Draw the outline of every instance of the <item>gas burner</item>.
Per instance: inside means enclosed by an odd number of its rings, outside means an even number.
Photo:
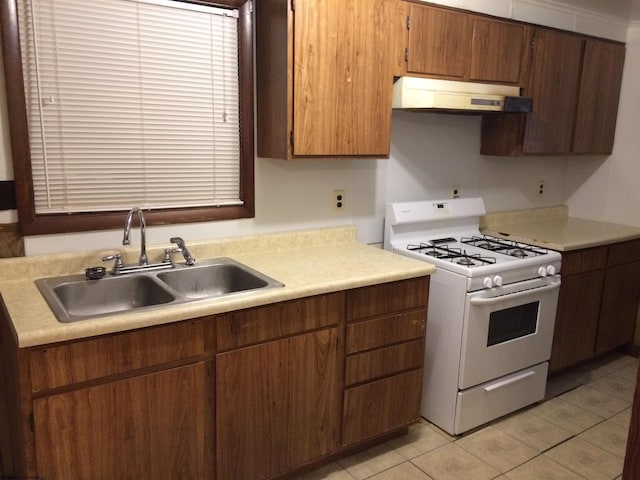
[[[465,244],[472,245],[484,249],[495,252],[503,253],[513,257],[522,259],[527,257],[544,255],[548,253],[547,249],[540,248],[510,240],[503,239],[487,236],[471,236],[473,237],[462,238],[460,241]]]
[[[468,266],[472,266],[476,265],[471,258],[467,256],[464,256],[454,261],[456,262],[453,263],[456,263],[460,265]]]

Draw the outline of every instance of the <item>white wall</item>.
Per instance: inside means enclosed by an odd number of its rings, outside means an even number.
[[[612,170],[603,159],[581,159],[580,168],[569,157],[511,158],[484,157],[479,154],[480,138],[480,116],[470,116],[393,112],[391,159],[385,160],[314,160],[289,162],[267,159],[256,159],[256,217],[251,219],[148,228],[148,243],[167,244],[169,236],[180,235],[188,242],[212,237],[233,236],[347,224],[356,224],[361,242],[381,243],[385,204],[389,201],[444,198],[449,196],[450,185],[459,185],[462,196],[482,195],[489,211],[495,211],[554,205],[573,199],[580,190],[600,181],[599,169]],[[443,0],[435,2],[491,14],[543,24],[558,22],[562,17],[562,28],[590,33],[588,26],[592,22],[592,33],[617,39],[623,30],[618,21],[569,11],[544,0]],[[119,230],[27,237],[24,244],[28,254],[83,250],[90,248],[118,248],[123,233]],[[6,146],[0,153],[0,179],[13,178]],[[337,213],[332,206],[333,189],[344,189],[346,193],[346,209]],[[540,199],[535,193],[536,182],[542,179],[546,184],[546,195]],[[6,114],[0,115],[3,136],[8,137]],[[0,95],[0,108],[6,112],[3,89]],[[15,212],[0,212],[0,223],[7,222],[1,215],[15,215]],[[635,66],[640,65],[640,59],[635,58]],[[618,123],[620,129],[625,124],[624,120]]]

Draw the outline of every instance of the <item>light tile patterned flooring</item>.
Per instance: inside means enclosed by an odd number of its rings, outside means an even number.
[[[638,359],[620,354],[613,354],[588,365],[551,379],[547,387],[547,400],[498,420],[478,430],[459,437],[452,437],[425,420],[411,427],[408,434],[349,457],[345,458],[302,476],[299,480],[490,480],[611,480],[621,478],[637,370]]]

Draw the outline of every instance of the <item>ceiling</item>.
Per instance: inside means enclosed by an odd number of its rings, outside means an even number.
[[[615,17],[625,21],[640,21],[640,0],[554,0],[557,3],[605,14],[609,16]]]

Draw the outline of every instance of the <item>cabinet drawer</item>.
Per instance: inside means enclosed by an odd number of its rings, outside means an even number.
[[[618,265],[626,263],[629,263],[640,260],[640,239],[631,241],[613,244],[609,246],[609,251],[608,266]]]
[[[349,316],[348,321],[353,321],[370,317],[393,313],[397,313],[415,308],[423,308],[427,307],[428,296],[429,276],[416,278],[356,289],[349,292]]]
[[[592,271],[605,268],[607,261],[607,254],[608,246],[599,247],[586,249],[562,253],[562,259],[561,272],[562,276],[566,276],[581,273]]]
[[[345,292],[339,292],[331,294],[322,295],[256,308],[240,311],[217,317],[215,324],[218,350],[226,350],[273,339],[297,333],[338,324],[344,316],[345,304]]]
[[[423,310],[420,311],[390,316],[351,324],[347,325],[346,332],[346,353],[349,354],[372,349],[423,337],[425,332],[425,324],[426,312]]]
[[[35,349],[30,352],[30,364],[32,387],[33,393],[62,386],[96,379],[151,366],[184,359],[202,354],[203,349],[202,321],[194,320],[118,334],[43,348]]]
[[[408,370],[422,367],[424,359],[424,341],[421,337],[420,339],[352,356],[346,359],[345,382],[346,386],[386,376]]]
[[[422,369],[395,376],[351,388],[345,391],[344,403],[342,444],[347,445],[388,432],[415,422],[419,419],[419,414],[421,395]]]

